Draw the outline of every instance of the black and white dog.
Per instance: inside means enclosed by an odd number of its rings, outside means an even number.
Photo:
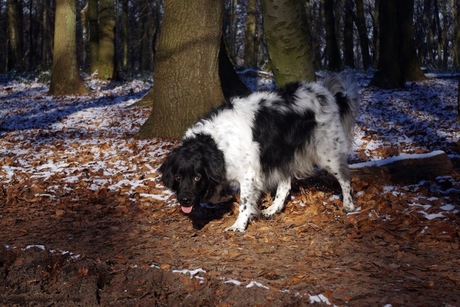
[[[171,152],[160,168],[164,184],[175,191],[183,212],[190,213],[193,206],[203,202],[212,202],[213,197],[221,193],[222,188],[235,183],[239,184],[240,190],[239,214],[234,224],[225,230],[244,231],[251,219],[259,214],[258,203],[261,192],[276,189],[276,196],[271,206],[261,211],[264,216],[270,217],[282,210],[291,187],[291,177],[304,178],[312,174],[315,167],[323,168],[332,174],[339,182],[343,195],[343,209],[348,212],[354,209],[351,193],[350,178],[347,159],[352,141],[352,134],[359,101],[357,86],[349,74],[327,76],[322,82],[291,84],[274,91],[256,92],[245,97],[236,97],[225,103],[200,120],[187,130],[180,146]]]

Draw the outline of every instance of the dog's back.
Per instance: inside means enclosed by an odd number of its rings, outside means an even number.
[[[351,74],[332,74],[325,78],[322,85],[333,95],[338,106],[341,117],[341,121],[349,143],[351,145],[353,138],[353,129],[355,124],[360,98],[358,90],[358,85]]]

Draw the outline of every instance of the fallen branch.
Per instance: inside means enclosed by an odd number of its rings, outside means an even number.
[[[352,177],[365,181],[375,180],[384,178],[397,182],[414,183],[422,180],[434,178],[440,176],[451,175],[453,171],[453,165],[444,151],[435,151],[427,154],[406,154],[381,160],[352,164],[350,166]]]

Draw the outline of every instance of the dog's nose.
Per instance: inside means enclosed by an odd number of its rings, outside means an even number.
[[[184,196],[180,198],[179,201],[181,205],[190,205],[192,202],[192,197],[186,196]]]

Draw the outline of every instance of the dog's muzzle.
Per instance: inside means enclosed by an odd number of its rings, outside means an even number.
[[[185,213],[187,214],[191,213],[193,206],[194,196],[192,195],[181,195],[178,200],[181,206],[181,210]]]

